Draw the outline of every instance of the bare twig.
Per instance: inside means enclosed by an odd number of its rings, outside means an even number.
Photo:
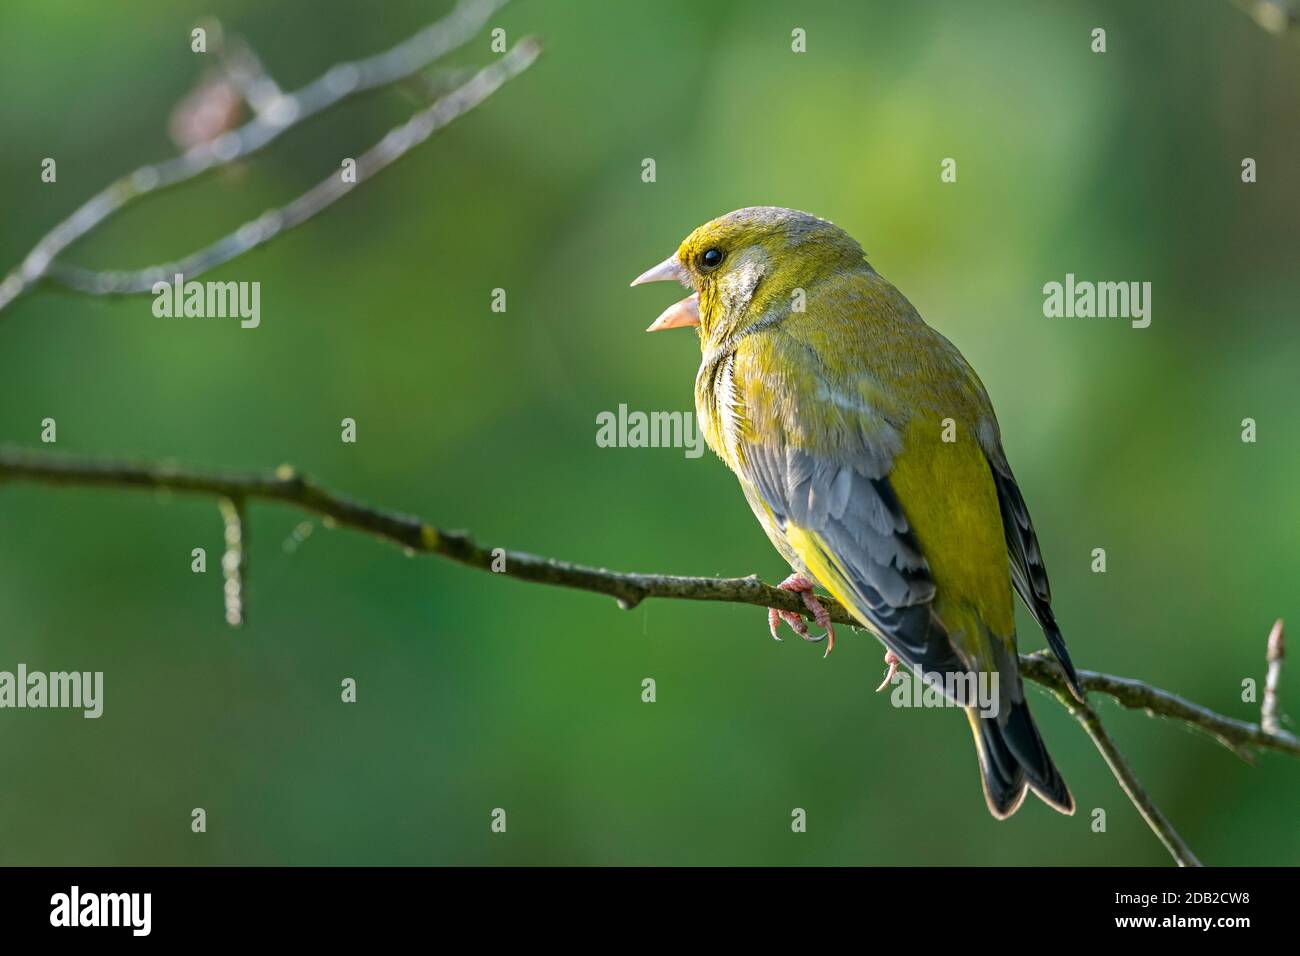
[[[738,603],[810,614],[798,595],[767,585],[756,576],[724,579],[616,572],[506,549],[482,547],[463,532],[441,530],[415,516],[367,506],[326,490],[286,465],[270,473],[208,473],[168,465],[86,460],[0,448],[0,481],[23,481],[55,485],[155,489],[214,496],[236,502],[259,499],[288,504],[401,546],[408,552],[437,555],[465,565],[524,580],[594,592],[614,597],[622,608],[632,608],[648,597]],[[1177,720],[1206,733],[1240,755],[1253,748],[1300,755],[1300,739],[1284,731],[1224,716],[1169,692],[1129,678],[1082,670],[1078,675],[1085,690],[1105,693],[1126,707]],[[1104,730],[1095,710],[1072,699],[1060,665],[1044,651],[1019,658],[1023,676],[1050,689],[1083,726],[1140,814],[1180,865],[1198,865],[1195,857],[1153,802]],[[833,621],[856,626],[860,624],[831,598],[821,598]],[[241,536],[246,534],[247,519],[240,515]]]
[[[1085,691],[1105,693],[1126,708],[1143,711],[1148,715],[1171,718],[1206,734],[1239,756],[1249,757],[1251,748],[1276,751],[1300,757],[1300,738],[1285,731],[1224,716],[1180,696],[1133,679],[1084,670],[1077,672]],[[1058,663],[1046,651],[1021,656],[1021,671],[1026,677],[1054,691],[1068,688]]]
[[[177,158],[139,168],[107,186],[50,231],[0,284],[0,311],[43,281],[56,282],[83,293],[101,295],[149,291],[153,283],[179,273],[188,278],[228,260],[306,220],[347,192],[353,186],[337,175],[286,206],[242,226],[234,234],[174,263],[132,272],[93,271],[61,261],[66,250],[128,204],[156,191],[183,183],[258,152],[289,129],[351,96],[401,82],[470,40],[507,0],[461,0],[449,15],[388,50],[364,59],[337,64],[313,81],[291,93],[280,93],[247,48],[235,54],[236,73],[241,63],[249,79],[243,91],[256,111],[246,125],[196,145]],[[525,40],[464,85],[393,131],[365,154],[365,176],[379,171],[440,128],[482,101],[503,83],[532,63],[539,51],[535,40]],[[360,157],[357,180],[364,179]]]
[[[1267,670],[1265,687],[1261,707],[1261,725],[1264,730],[1273,734],[1281,734],[1281,725],[1278,710],[1278,695],[1281,667],[1284,656],[1283,620],[1279,619],[1275,622],[1268,639],[1266,651]]]
[[[218,500],[223,519],[225,548],[222,561],[224,584],[225,620],[233,627],[239,627],[246,623],[245,593],[248,559],[248,536],[244,497],[223,497]]]
[[[508,53],[401,126],[390,131],[380,142],[356,158],[355,179],[345,180],[337,171],[285,206],[243,224],[227,236],[177,261],[128,272],[102,272],[60,263],[51,264],[45,276],[72,290],[93,295],[137,294],[150,291],[157,282],[171,282],[173,276],[191,279],[239,256],[312,218],[363,182],[402,157],[437,131],[485,100],[505,82],[522,72],[535,60],[541,49],[535,41],[526,38],[514,46]]]
[[[1150,795],[1140,783],[1131,767],[1122,755],[1091,706],[1077,701],[1067,689],[1053,690],[1053,694],[1084,729],[1104,759],[1118,783],[1149,827],[1158,837],[1179,866],[1200,867],[1200,862],[1156,805]]]

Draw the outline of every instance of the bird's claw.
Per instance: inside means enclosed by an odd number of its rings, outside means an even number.
[[[813,593],[813,583],[798,573],[789,576],[777,586],[781,589],[791,591],[799,594],[805,606],[812,615],[814,622],[826,632],[820,635],[812,635],[801,614],[781,609],[770,608],[768,612],[769,629],[774,639],[781,640],[778,633],[779,623],[783,620],[804,640],[812,643],[827,642],[825,657],[833,649],[835,640],[834,629],[829,614]]]
[[[815,636],[811,635],[801,614],[781,609],[769,608],[768,613],[768,621],[770,632],[775,640],[782,641],[778,631],[780,621],[784,620],[789,627],[805,640],[811,642],[819,642],[824,639],[824,635]]]
[[[876,689],[876,693],[882,691],[889,686],[898,670],[901,661],[893,651],[887,651],[884,658],[884,662],[888,668],[883,681]]]

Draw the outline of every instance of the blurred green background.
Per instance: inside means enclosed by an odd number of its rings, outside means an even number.
[[[600,410],[690,410],[698,349],[693,334],[641,334],[673,293],[626,287],[697,224],[740,205],[783,204],[830,217],[862,241],[873,264],[964,352],[987,385],[1045,550],[1060,619],[1078,665],[1146,679],[1243,719],[1242,679],[1262,679],[1265,634],[1276,616],[1300,619],[1297,256],[1300,46],[1268,35],[1226,1],[1029,3],[522,2],[491,18],[512,40],[533,32],[547,43],[542,61],[487,103],[313,222],[204,278],[261,281],[262,324],[153,318],[150,298],[95,299],[42,289],[0,314],[0,441],[38,450],[41,419],[58,420],[57,451],[253,469],[290,461],[332,488],[512,547],[625,570],[785,576],[724,465],[672,449],[600,449],[594,440]],[[13,485],[0,488],[0,668],[104,670],[106,713],[0,711],[0,862],[11,864],[1164,864],[1169,862],[1071,718],[1035,689],[1034,713],[1082,811],[1065,819],[1033,799],[1008,823],[989,818],[965,721],[956,711],[897,710],[875,693],[883,649],[865,634],[845,634],[831,659],[796,639],[774,644],[758,608],[651,601],[628,614],[606,598],[501,579],[320,525],[295,551],[284,547],[304,515],[279,506],[252,504],[251,626],[236,632],[222,623],[219,514],[212,500]],[[129,7],[13,0],[0,35],[0,267],[16,263],[43,233],[116,175],[172,154],[166,118],[206,65],[189,50],[189,29],[209,13],[252,43],[283,87],[297,87],[335,62],[386,49],[448,8],[437,2],[135,2]],[[318,182],[420,106],[410,91],[360,97],[294,131],[250,163],[136,206],[72,251],[71,262],[137,268],[190,251]],[[1300,861],[1300,761],[1267,754],[1252,768],[1210,741],[1102,702],[1102,715],[1161,807],[1207,863],[1280,864]],[[1153,322],[1043,318],[1041,286],[1065,277],[1153,282]],[[1283,705],[1300,714],[1300,664],[1283,675]],[[490,61],[487,32],[448,63]],[[1022,613],[1021,648],[1041,647],[1041,636]],[[209,573],[190,573],[191,548],[208,548]],[[43,157],[58,159],[58,184],[38,182]],[[339,442],[342,417],[358,420],[358,444]],[[208,833],[190,833],[190,808],[207,809]],[[940,183],[942,158],[958,159],[958,183]],[[341,679],[358,680],[358,703],[340,703]],[[489,833],[494,807],[507,809],[508,834]],[[808,810],[808,833],[791,833],[791,808]],[[492,288],[508,290],[508,313],[489,311]],[[1259,183],[1239,181],[1245,156],[1258,160]],[[1094,547],[1107,549],[1108,573],[1089,572]],[[1095,26],[1109,33],[1104,56],[1088,50]],[[807,54],[790,52],[792,28],[807,30]],[[1258,420],[1258,443],[1239,440],[1246,416]],[[657,679],[658,702],[640,702],[645,676]],[[657,160],[657,183],[640,181],[643,158]]]

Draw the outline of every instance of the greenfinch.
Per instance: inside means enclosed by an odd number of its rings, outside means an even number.
[[[728,213],[693,230],[673,255],[631,283],[677,280],[694,292],[664,311],[648,330],[696,326],[703,356],[695,381],[696,414],[708,445],[735,473],[751,509],[793,572],[780,586],[798,593],[826,634],[813,638],[799,614],[773,610],[768,619],[774,638],[781,618],[807,639],[834,641],[834,630],[812,587],[823,587],[886,646],[887,684],[900,661],[944,702],[964,707],[973,732],[988,809],[1000,820],[1017,811],[1028,789],[1062,813],[1073,813],[1073,797],[1049,755],[1026,704],[1016,648],[1013,586],[1041,627],[1077,698],[1084,696],[1051,608],[1049,584],[1033,524],[1002,447],[998,423],[983,385],[958,350],[923,320],[906,298],[872,268],[859,244],[839,227],[807,213],[776,207],[751,207]],[[974,688],[992,688],[987,702]]]

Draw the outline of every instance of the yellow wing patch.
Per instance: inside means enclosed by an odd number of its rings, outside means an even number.
[[[865,609],[859,606],[854,596],[854,590],[849,582],[850,576],[838,558],[828,549],[818,534],[790,524],[785,527],[785,537],[790,547],[819,584],[827,590],[840,604],[849,609],[862,625],[880,637],[878,629],[871,624]]]
[[[902,451],[895,459],[888,478],[930,567],[936,587],[934,606],[941,619],[952,625],[969,607],[994,634],[1009,639],[1014,633],[1014,616],[1008,553],[996,491],[985,455],[974,435],[958,427],[954,442],[942,441],[942,420],[918,415],[908,424]]]

